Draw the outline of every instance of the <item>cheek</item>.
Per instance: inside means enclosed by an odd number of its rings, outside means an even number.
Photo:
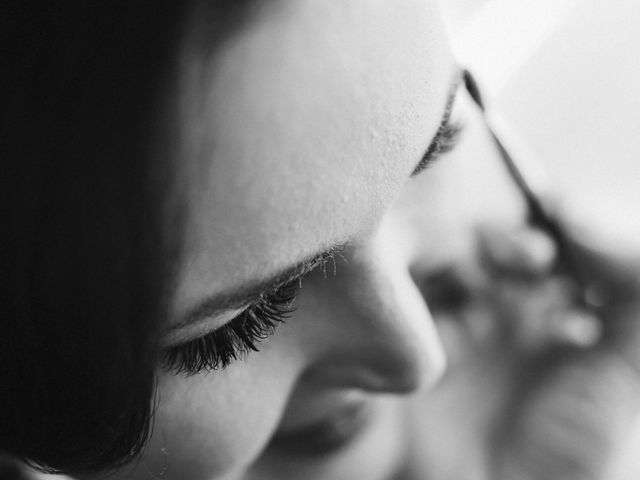
[[[217,478],[251,463],[263,449],[278,423],[295,377],[292,367],[275,358],[265,359],[270,355],[277,358],[277,352],[264,350],[258,355],[252,355],[222,371],[188,377],[160,374],[159,381],[153,435],[143,458],[143,469],[168,480]],[[284,368],[272,368],[279,363]]]

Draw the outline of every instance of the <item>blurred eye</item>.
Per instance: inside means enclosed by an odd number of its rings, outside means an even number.
[[[417,286],[435,318],[437,318],[438,313],[453,313],[458,312],[464,309],[470,304],[473,299],[473,293],[471,288],[461,275],[459,271],[452,267],[447,267],[425,275],[420,275],[414,274],[414,281]]]

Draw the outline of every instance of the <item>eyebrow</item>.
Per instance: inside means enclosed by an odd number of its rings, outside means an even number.
[[[300,261],[291,266],[278,271],[267,277],[247,283],[239,288],[234,288],[229,291],[216,294],[202,300],[185,314],[180,319],[170,330],[176,330],[186,326],[194,324],[231,310],[250,305],[265,295],[275,291],[281,286],[292,281],[299,280],[317,267],[325,265],[327,261],[335,258],[347,247],[348,242],[335,244]]]
[[[422,157],[410,175],[411,177],[415,176],[423,170],[438,157],[437,153],[445,142],[449,136],[456,136],[458,127],[451,128],[450,121],[454,103],[461,84],[463,80],[463,76],[462,72],[458,72],[446,100],[444,112],[437,131]]]

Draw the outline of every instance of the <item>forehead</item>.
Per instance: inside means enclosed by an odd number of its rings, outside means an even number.
[[[290,264],[334,243],[356,238],[371,229],[407,179],[436,130],[454,71],[434,6],[421,0],[362,0],[327,2],[295,0],[275,2],[260,12],[211,59],[184,49],[181,74],[180,167],[187,210],[183,264],[180,272],[178,302],[223,290]]]

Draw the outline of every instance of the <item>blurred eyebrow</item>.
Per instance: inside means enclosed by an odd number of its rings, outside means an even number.
[[[222,313],[248,305],[258,300],[262,296],[273,292],[286,283],[299,279],[319,266],[321,266],[344,250],[348,243],[339,243],[316,253],[290,266],[284,268],[266,277],[248,281],[242,286],[229,291],[216,294],[206,298],[199,302],[184,315],[171,329],[173,330],[211,318]]]
[[[437,131],[426,151],[414,169],[411,174],[412,178],[426,168],[437,157],[437,153],[443,142],[445,142],[448,135],[452,135],[450,123],[451,115],[453,107],[462,79],[462,74],[461,72],[456,75],[445,104],[444,112]]]

